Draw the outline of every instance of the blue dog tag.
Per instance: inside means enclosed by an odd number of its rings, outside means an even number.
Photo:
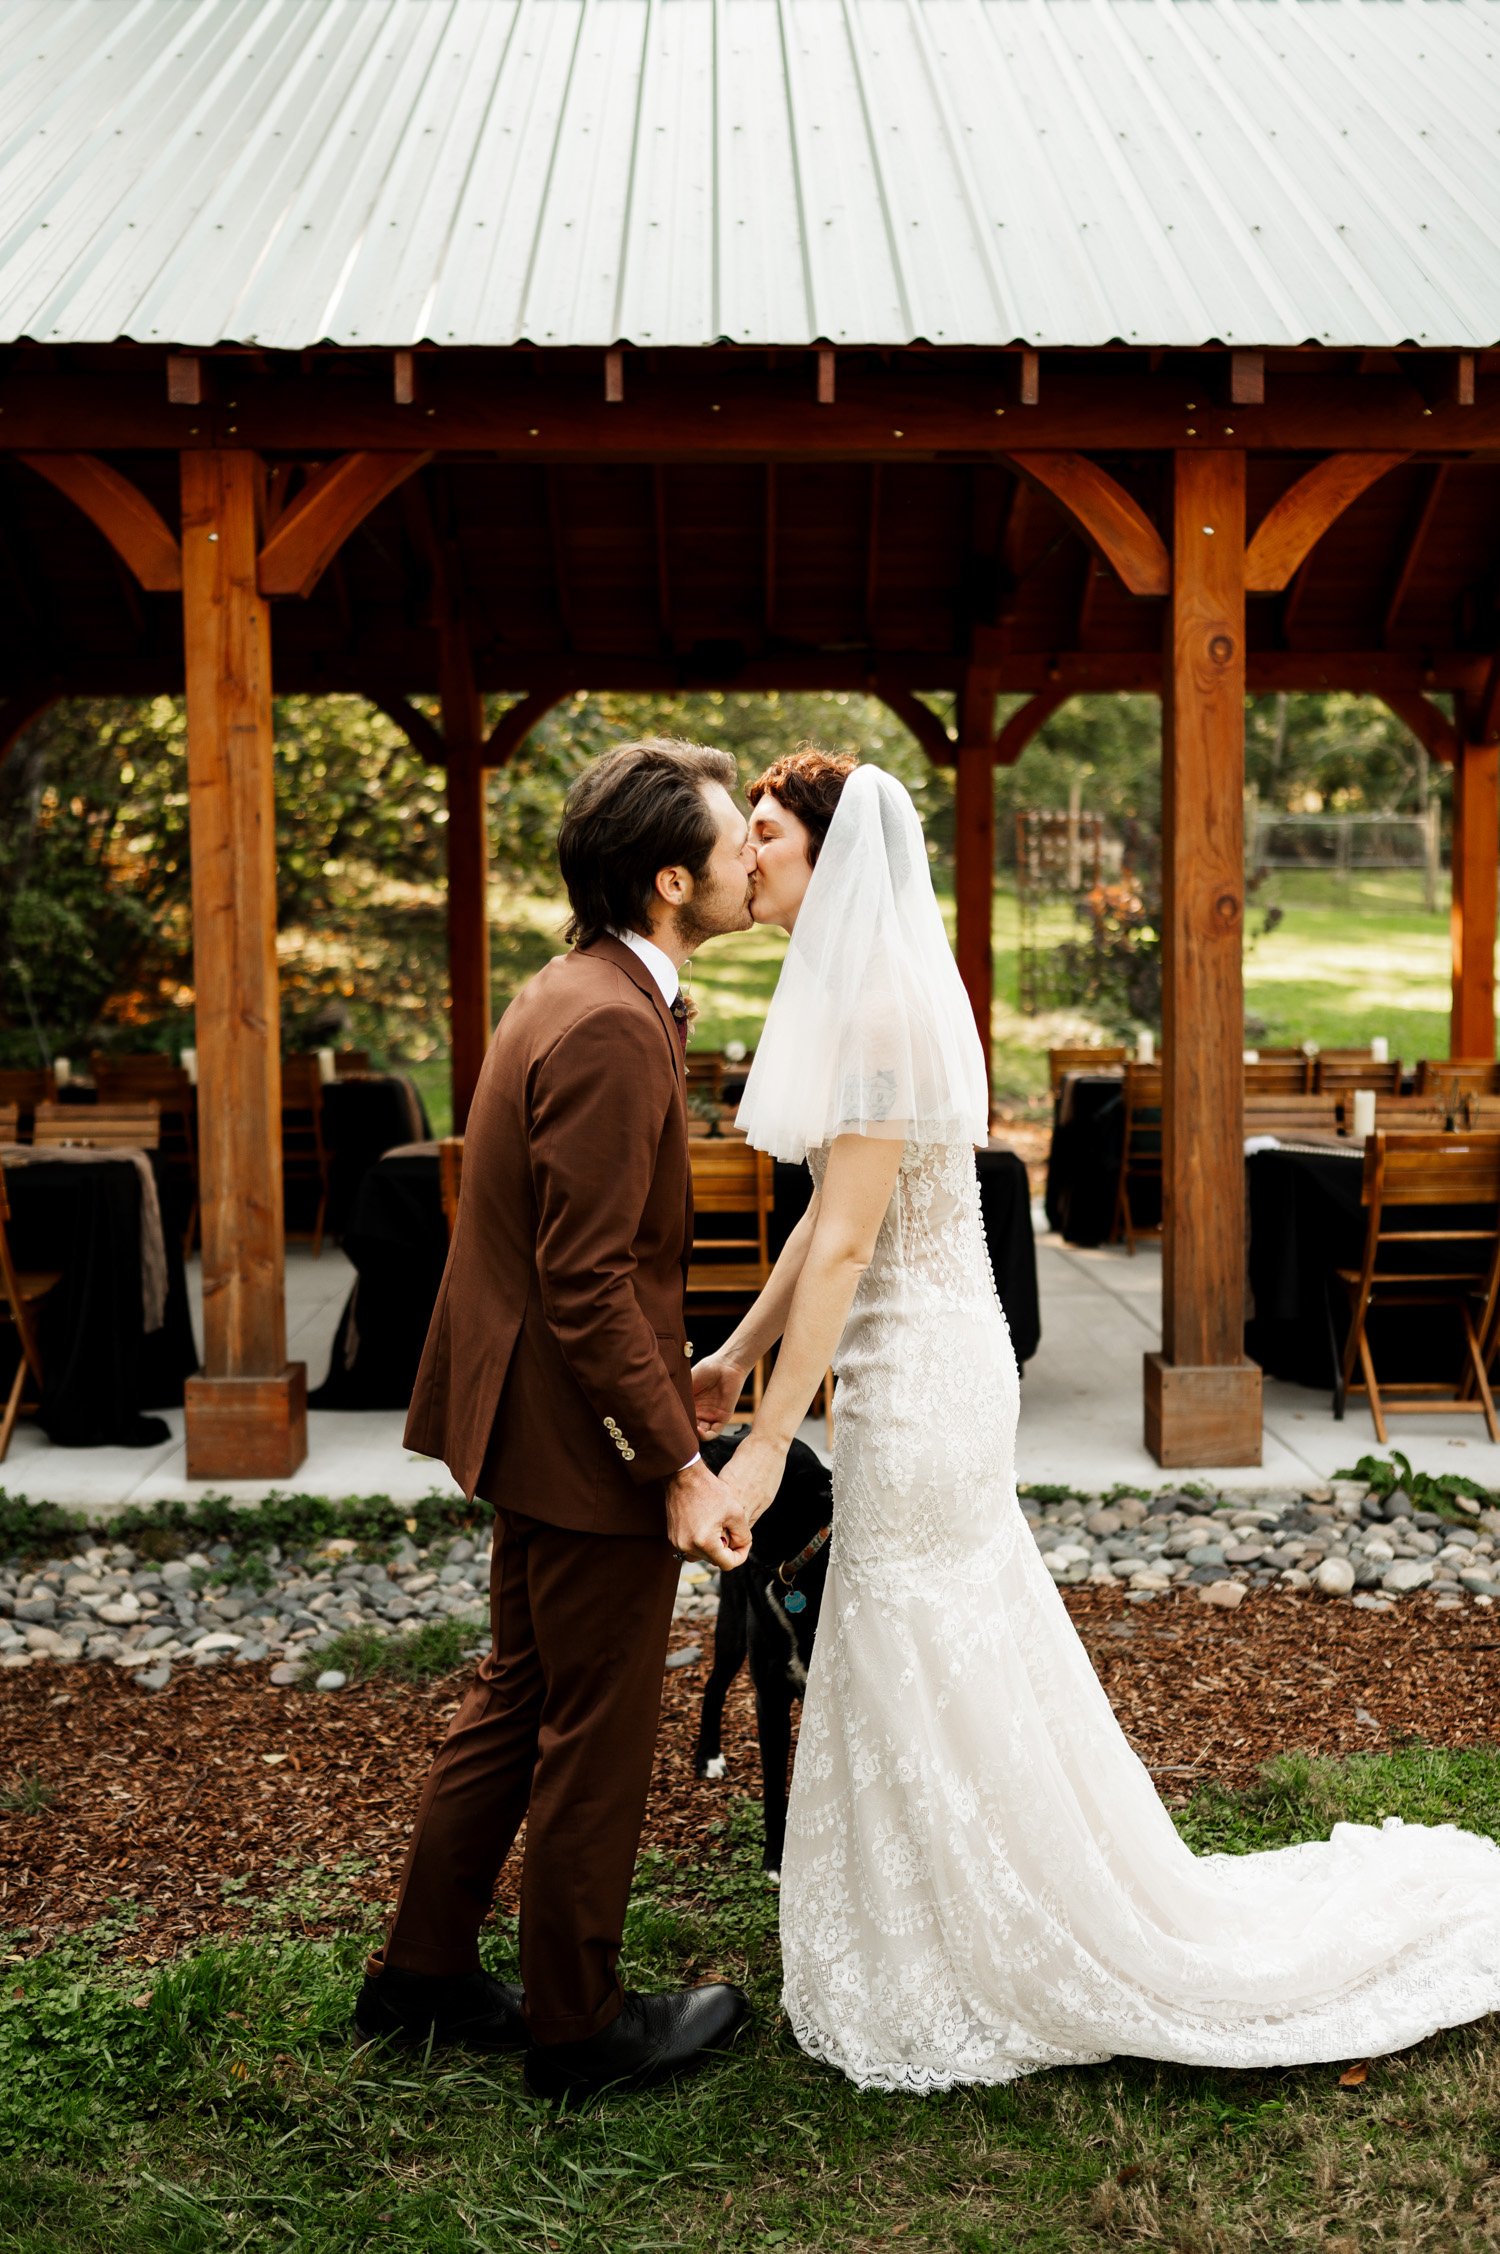
[[[784,1608],[789,1614],[796,1615],[805,1610],[808,1601],[805,1593],[794,1588],[787,1593],[784,1599]]]

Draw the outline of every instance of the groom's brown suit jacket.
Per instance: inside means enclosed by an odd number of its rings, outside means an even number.
[[[462,1189],[452,1244],[418,1374],[405,1435],[409,1448],[444,1460],[467,1495],[565,1528],[608,1534],[666,1533],[663,1482],[697,1452],[683,1303],[693,1223],[683,1060],[673,1018],[644,962],[609,936],[550,963],[510,1002],[491,1041],[465,1130]]]

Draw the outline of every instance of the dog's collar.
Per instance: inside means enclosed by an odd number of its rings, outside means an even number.
[[[777,1578],[783,1587],[790,1589],[798,1572],[814,1559],[831,1538],[831,1523],[822,1527],[796,1556],[782,1563],[777,1570]]]

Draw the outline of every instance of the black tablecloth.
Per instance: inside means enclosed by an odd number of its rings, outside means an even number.
[[[310,1398],[310,1406],[325,1408],[406,1408],[448,1251],[436,1147],[385,1156],[366,1173],[343,1245],[358,1274],[334,1341],[328,1379]],[[1040,1335],[1039,1296],[1026,1169],[1017,1154],[1003,1148],[978,1153],[981,1204],[987,1247],[1019,1362],[1034,1354]],[[774,1258],[806,1207],[812,1184],[805,1166],[775,1166],[775,1202],[768,1233]],[[722,1341],[733,1323],[694,1313],[691,1335],[700,1357]]]
[[[1122,1078],[1083,1074],[1072,1078],[1056,1098],[1045,1195],[1047,1224],[1067,1241],[1085,1247],[1108,1241],[1113,1222],[1124,1127],[1124,1099]],[[1132,1212],[1139,1228],[1154,1228],[1160,1220],[1160,1183],[1153,1177],[1143,1177],[1132,1185]]]
[[[152,1153],[165,1238],[167,1293],[163,1324],[149,1336],[144,1330],[140,1228],[140,1178],[134,1166],[115,1158],[35,1160],[6,1168],[12,1252],[20,1269],[61,1270],[61,1281],[36,1310],[44,1383],[39,1423],[52,1441],[69,1446],[150,1444],[166,1437],[165,1427],[143,1428],[143,1411],[182,1404],[184,1380],[199,1367],[185,1284],[182,1239],[186,1217],[181,1187]]]
[[[1253,1153],[1246,1161],[1249,1284],[1253,1313],[1245,1326],[1246,1351],[1269,1375],[1331,1391],[1347,1328],[1349,1300],[1335,1270],[1360,1267],[1367,1220],[1362,1203],[1363,1157],[1350,1153],[1279,1150]],[[1367,1328],[1378,1376],[1395,1384],[1402,1379],[1448,1379],[1462,1366],[1463,1350],[1457,1316],[1440,1309],[1377,1306]],[[1412,1208],[1401,1213],[1399,1227],[1486,1226],[1488,1216],[1473,1210]],[[1381,1269],[1395,1269],[1400,1255],[1383,1251]],[[1410,1264],[1421,1265],[1428,1254],[1416,1246]]]
[[[408,1077],[395,1074],[337,1080],[323,1086],[323,1137],[329,1160],[329,1202],[326,1226],[329,1234],[342,1239],[354,1222],[360,1188],[370,1170],[386,1152],[398,1146],[427,1140],[432,1133],[419,1091]],[[306,1197],[304,1185],[289,1185],[288,1201]]]

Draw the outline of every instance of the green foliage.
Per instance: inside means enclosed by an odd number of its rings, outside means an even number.
[[[453,1618],[427,1621],[409,1636],[366,1627],[345,1630],[314,1654],[318,1670],[340,1670],[353,1682],[377,1678],[394,1682],[419,1682],[442,1677],[470,1663],[477,1634],[485,1632],[485,1621],[478,1613],[468,1622]],[[315,1680],[311,1670],[306,1679],[309,1685]]]
[[[1403,1452],[1392,1449],[1388,1459],[1371,1454],[1363,1455],[1353,1467],[1335,1472],[1336,1479],[1363,1480],[1378,1496],[1385,1497],[1401,1489],[1417,1508],[1438,1511],[1464,1497],[1491,1506],[1497,1499],[1493,1492],[1465,1476],[1453,1473],[1437,1475],[1415,1470]],[[1474,1514],[1455,1507],[1447,1514],[1456,1518]]]
[[[1492,2023],[1456,2030],[1371,2066],[1362,2087],[1339,2088],[1340,2061],[1296,2070],[1218,2073],[1124,2059],[926,2099],[861,2092],[798,2052],[779,2014],[775,1897],[760,1873],[757,1812],[741,1804],[709,1831],[695,1867],[648,1856],[637,1875],[621,1971],[634,1986],[727,1976],[749,1986],[758,2022],[732,2057],[681,2086],[560,2113],[524,2099],[516,2061],[439,2053],[430,2060],[350,2045],[348,2023],[363,1958],[357,1862],[323,1873],[288,1860],[285,1886],[258,1904],[236,1878],[226,1884],[256,1922],[248,1939],[211,1943],[164,1967],[132,1963],[128,1905],[95,1931],[34,1951],[22,1934],[0,1956],[0,2249],[18,2254],[243,2254],[284,2246],[309,2254],[853,2254],[897,2244],[936,2254],[1087,2254],[1107,2244],[1166,2254],[1260,2254],[1261,2249],[1484,2247],[1491,2244],[1500,2040]],[[1278,1763],[1253,1794],[1199,1796],[1177,1819],[1195,1848],[1241,1852],[1322,1835],[1338,1820],[1460,1820],[1495,1835],[1500,1755],[1410,1752],[1344,1764]],[[499,1919],[481,1942],[488,1969],[515,1978],[515,1932]]]
[[[212,1492],[192,1502],[170,1501],[131,1507],[96,1522],[50,1503],[33,1503],[0,1490],[0,1556],[54,1554],[74,1549],[91,1539],[131,1543],[149,1557],[168,1558],[213,1542],[226,1542],[238,1553],[262,1553],[273,1543],[285,1548],[306,1547],[331,1538],[352,1539],[373,1554],[406,1536],[425,1544],[488,1521],[487,1508],[455,1496],[433,1494],[413,1502],[396,1502],[383,1495],[332,1500],[317,1495],[275,1493],[254,1504],[239,1504]]]
[[[44,1812],[56,1798],[56,1790],[37,1772],[23,1772],[14,1785],[0,1788],[0,1812],[24,1814],[36,1814]]]

